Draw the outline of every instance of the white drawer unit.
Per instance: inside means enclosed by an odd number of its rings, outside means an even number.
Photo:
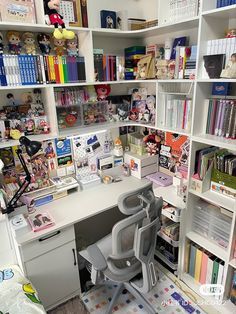
[[[60,230],[50,233],[44,237],[41,238],[21,247],[20,251],[24,262],[24,268],[27,276],[32,282],[36,288],[39,294],[39,296],[44,306],[47,310],[50,309],[75,295],[80,293],[80,285],[78,265],[74,230],[73,226],[64,230]]]

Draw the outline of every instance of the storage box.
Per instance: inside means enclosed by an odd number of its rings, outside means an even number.
[[[230,94],[230,87],[231,87],[230,83],[226,82],[216,82],[214,83],[213,84],[212,91],[212,95],[221,95],[226,96]]]
[[[150,174],[154,173],[158,171],[158,155],[151,156],[145,155],[141,156],[133,153],[128,152],[130,153],[125,153],[124,160],[124,162],[128,164],[130,167],[131,171],[131,175],[135,177],[140,179]]]
[[[225,173],[223,173],[218,170],[214,168],[213,168],[211,180],[211,190],[232,198],[235,199],[236,197],[236,177]]]

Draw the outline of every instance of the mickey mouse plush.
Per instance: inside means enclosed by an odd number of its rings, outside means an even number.
[[[44,2],[44,7],[45,13],[48,17],[51,24],[54,25],[55,29],[53,34],[56,39],[73,39],[75,36],[74,32],[66,30],[65,24],[63,20],[63,17],[58,13],[60,6],[60,0],[43,0]],[[59,26],[61,26],[62,30],[62,31],[59,30]]]

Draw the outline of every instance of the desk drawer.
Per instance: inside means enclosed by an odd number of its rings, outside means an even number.
[[[23,257],[24,262],[31,260],[36,257],[41,255],[54,249],[62,245],[75,239],[75,237],[74,226],[71,226],[71,227],[53,232],[49,233],[41,238],[30,243],[22,246],[21,250]]]

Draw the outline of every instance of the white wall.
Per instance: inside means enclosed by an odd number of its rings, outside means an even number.
[[[110,0],[87,0],[88,7],[89,23],[90,28],[100,28],[100,10],[109,10],[113,11],[128,10],[128,18],[134,18],[153,19],[157,19],[157,14],[158,0],[118,0],[114,1]]]

